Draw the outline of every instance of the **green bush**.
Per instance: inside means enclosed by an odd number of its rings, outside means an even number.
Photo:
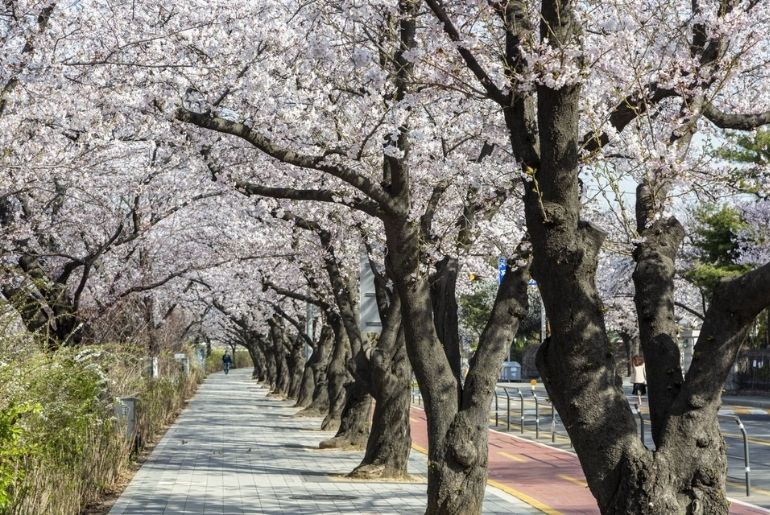
[[[223,365],[222,358],[226,350],[219,348],[214,348],[206,359],[205,364],[207,374],[212,373],[223,371]],[[246,350],[237,349],[234,355],[233,368],[237,368],[252,367],[253,365],[250,356]]]
[[[161,371],[166,373],[156,380],[145,377],[146,359],[141,348],[112,345],[75,349],[65,349],[52,354],[34,350],[23,353],[0,352],[0,514],[76,514],[110,487],[129,463],[134,448],[114,416],[115,397],[132,396],[139,398],[138,410],[137,441],[146,442],[172,419],[202,379],[202,369],[192,366],[189,377],[179,373],[180,367],[170,354],[161,356]]]

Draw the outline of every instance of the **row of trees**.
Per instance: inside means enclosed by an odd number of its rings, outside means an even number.
[[[50,347],[121,338],[121,329],[138,324],[151,351],[161,347],[163,328],[173,324],[186,338],[214,338],[246,346],[254,360],[256,377],[338,431],[324,446],[366,446],[365,458],[353,473],[362,477],[405,475],[409,447],[409,381],[414,373],[425,401],[430,443],[427,513],[479,513],[486,479],[487,413],[501,361],[529,309],[528,281],[535,278],[549,321],[550,337],[538,353],[538,369],[581,460],[591,490],[603,513],[726,513],[724,448],[716,419],[722,385],[753,319],[770,304],[767,237],[761,230],[769,212],[765,134],[749,132],[770,122],[770,94],[762,75],[768,54],[769,6],[752,0],[618,2],[561,0],[468,2],[432,0],[223,3],[135,1],[67,4],[9,1],[3,6],[0,102],[2,291],[27,330],[46,333]],[[731,274],[711,283],[705,297],[682,282],[683,256],[691,260],[691,225],[680,214],[703,203],[742,203],[750,236],[734,242]],[[637,338],[647,361],[654,450],[643,447],[617,375],[611,332]],[[497,255],[508,259],[491,307],[471,323],[483,329],[463,375],[458,297],[469,289],[468,274],[490,277]],[[359,326],[358,272],[361,255],[373,268],[382,332],[376,339]],[[704,320],[690,370],[681,370],[676,322],[686,315]],[[307,333],[307,304],[319,310],[318,327]],[[749,131],[734,144],[728,131]],[[376,400],[371,427],[366,416]]]

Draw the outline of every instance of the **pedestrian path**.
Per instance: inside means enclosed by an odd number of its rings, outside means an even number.
[[[505,433],[489,430],[489,483],[513,495],[548,514],[595,515],[600,514],[595,500],[588,489],[586,481],[577,457],[574,453]],[[427,447],[427,426],[424,410],[413,406],[410,415],[412,436],[415,448],[422,451]],[[770,510],[733,500],[730,510],[730,515],[768,514]]]
[[[360,462],[362,452],[318,450],[318,443],[334,434],[319,431],[320,419],[293,417],[297,410],[288,402],[266,398],[267,391],[251,381],[251,369],[235,369],[229,375],[213,374],[207,379],[176,422],[168,431],[111,510],[111,515],[202,514],[234,515],[249,514],[334,514],[339,513],[372,514],[415,514],[424,512],[426,461],[423,455],[413,452],[409,465],[410,473],[423,477],[422,481],[406,483],[351,481],[343,476]],[[524,502],[496,488],[487,488],[484,506],[486,514],[510,514],[533,515],[540,512]]]

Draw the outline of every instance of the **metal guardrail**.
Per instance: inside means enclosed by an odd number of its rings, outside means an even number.
[[[511,395],[519,395],[519,419],[520,433],[524,434],[526,420],[525,397],[521,388],[505,387],[500,387],[506,398],[506,428],[510,432],[511,424]],[[750,496],[751,489],[750,460],[748,434],[745,426],[737,415],[720,415],[719,418],[734,420],[737,424],[742,436],[743,443],[744,465],[746,495]],[[558,414],[552,402],[547,398],[541,399],[533,389],[531,399],[534,403],[535,440],[540,438],[540,403],[542,399],[550,405],[551,427],[551,442],[556,443],[556,421]],[[645,445],[646,427],[645,420],[639,404],[635,402],[632,406],[639,420],[641,442]],[[495,388],[494,397],[495,427],[499,427],[499,392]],[[419,390],[412,389],[412,403],[422,406],[422,397]]]
[[[519,431],[523,435],[528,421],[528,416],[533,416],[535,435],[536,440],[540,438],[542,418],[541,417],[544,401],[550,407],[551,425],[550,429],[551,435],[551,441],[555,443],[557,431],[556,422],[558,415],[553,405],[548,398],[544,398],[540,396],[533,389],[531,397],[525,397],[524,391],[520,388],[508,387],[501,387],[495,390],[494,407],[494,419],[495,427],[499,427],[501,423],[500,416],[500,389],[505,397],[505,425],[507,430],[511,431],[511,422],[512,414],[511,403],[514,396],[518,396],[519,402],[518,412],[519,420]],[[534,409],[525,407],[525,402],[534,402]]]
[[[746,490],[746,497],[750,496],[750,489],[751,485],[750,474],[750,462],[747,430],[741,420],[737,415],[718,415],[718,417],[735,421],[737,423],[738,427],[741,432],[743,441],[744,459],[745,486]]]

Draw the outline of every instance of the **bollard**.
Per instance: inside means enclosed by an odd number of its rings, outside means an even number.
[[[521,390],[522,389],[516,389],[518,390],[518,394],[520,398],[520,431],[522,435],[524,432],[525,413],[524,410],[524,396]]]
[[[495,427],[498,427],[498,413],[499,409],[498,404],[498,393],[496,389],[495,389],[494,393],[495,397]]]
[[[644,425],[644,421],[643,416],[641,412],[640,405],[636,404],[636,408],[637,412],[640,422],[640,436],[642,444],[645,445]]]
[[[507,430],[510,431],[510,398],[507,387],[504,390],[506,395],[506,399],[507,423]]]
[[[533,396],[535,403],[535,411],[536,433],[536,439],[539,439],[539,433],[540,425],[539,427],[540,422],[539,415],[539,400],[533,388]]]
[[[745,478],[746,493],[747,497],[750,496],[750,470],[749,453],[749,449],[747,437],[747,432],[739,417],[736,416],[736,421],[743,436],[744,452]]]
[[[556,431],[555,412],[555,408],[553,403],[549,398],[548,400],[551,405],[551,439],[552,443],[556,443]]]
[[[744,455],[745,486],[747,498],[750,494],[750,462],[749,453],[748,436],[747,431],[740,418],[735,415],[717,415],[720,417],[732,419],[737,423],[738,427],[741,432],[743,441]]]

